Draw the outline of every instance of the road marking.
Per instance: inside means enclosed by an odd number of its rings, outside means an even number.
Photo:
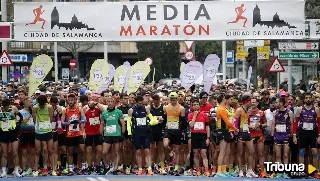
[[[109,181],[109,180],[102,177],[98,177],[96,178],[102,181]]]
[[[183,180],[172,180],[175,181],[185,181]]]
[[[97,181],[97,180],[91,177],[87,177],[88,180],[93,181]]]

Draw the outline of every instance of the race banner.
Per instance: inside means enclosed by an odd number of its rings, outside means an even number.
[[[159,2],[153,1],[107,2],[109,3],[89,2],[85,3],[79,2],[54,2],[14,3],[14,37],[16,41],[101,41],[105,42],[112,41],[165,41],[217,40],[290,39],[303,39],[305,36],[305,16],[304,11],[305,5],[305,1],[301,0],[289,0],[277,1],[273,0],[253,1],[191,1],[181,2],[165,1]]]
[[[127,92],[128,94],[132,92],[136,92],[141,84],[142,84],[145,78],[146,78],[150,71],[150,66],[144,61],[139,61],[133,65],[130,69],[128,73],[128,83]]]
[[[204,63],[203,71],[203,75],[204,91],[209,92],[212,85],[213,84],[217,85],[217,79],[216,74],[218,71],[218,70],[220,63],[220,58],[215,54],[211,54],[207,56]]]
[[[187,63],[184,68],[183,71],[180,76],[181,80],[181,86],[183,87],[187,90],[191,87],[202,74],[203,67],[201,63],[197,61],[191,61]]]
[[[129,67],[126,65],[122,65],[118,67],[115,72],[114,81],[114,90],[117,91],[122,92],[122,91],[124,87],[127,73],[130,67]]]
[[[98,93],[100,87],[104,84],[105,80],[105,77],[107,77],[109,72],[110,67],[107,61],[103,59],[98,59],[96,60],[95,60],[91,67],[90,72],[89,82],[89,86],[90,90],[95,91],[93,92]]]
[[[109,64],[109,71],[106,77],[104,77],[104,81],[103,85],[99,88],[98,93],[100,94],[102,91],[107,90],[114,76],[115,72],[115,67],[111,64]]]
[[[52,68],[53,66],[53,62],[51,58],[47,55],[44,54],[37,56],[33,61],[30,69],[29,86],[28,96],[30,97],[34,94],[38,87],[42,82],[43,80]]]

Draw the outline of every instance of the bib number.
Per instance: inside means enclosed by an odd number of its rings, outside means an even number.
[[[136,118],[137,126],[146,126],[146,118]]]
[[[77,125],[74,129],[74,124],[70,124],[69,127],[69,131],[71,132],[75,132],[80,131],[79,124],[77,124]]]
[[[313,130],[313,123],[303,123],[303,129],[306,130]]]
[[[34,122],[32,117],[30,117],[29,122],[28,120],[27,125],[34,125]]]
[[[128,114],[123,114],[123,118],[126,123],[128,119]]]
[[[10,121],[2,121],[2,124],[1,125],[3,130],[9,130],[13,127],[12,126]]]
[[[100,124],[100,120],[99,117],[95,117],[93,118],[89,118],[89,121],[90,125],[99,125]]]
[[[47,122],[39,122],[38,129],[42,130],[43,129],[51,129],[51,122],[49,121],[45,121]]]
[[[242,132],[243,131],[244,132],[248,132],[249,131],[249,127],[248,124],[243,124]]]
[[[116,125],[109,125],[111,126],[106,126],[106,133],[107,133],[111,134],[116,132]]]
[[[202,122],[195,122],[194,126],[194,130],[204,130],[204,123]]]
[[[168,122],[167,127],[169,128],[167,129],[172,129],[176,130],[179,129],[179,125],[178,122]]]
[[[278,125],[276,125],[276,131],[279,132],[286,132],[286,125],[282,124]]]

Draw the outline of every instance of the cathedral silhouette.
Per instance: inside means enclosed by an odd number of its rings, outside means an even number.
[[[273,20],[271,21],[261,21],[261,18],[260,9],[257,4],[253,11],[253,27],[255,27],[258,23],[261,26],[265,26],[274,28],[275,27],[283,27],[287,26],[289,29],[294,28],[296,28],[296,26],[291,26],[288,22],[284,22],[286,21],[280,19],[279,15],[277,13],[273,16]]]
[[[88,25],[85,24],[81,22],[79,22],[77,17],[76,16],[76,15],[73,16],[71,22],[69,23],[60,23],[59,20],[59,13],[56,7],[53,8],[51,15],[51,30],[55,26],[59,27],[59,29],[62,27],[66,28],[66,30],[71,29],[69,30],[76,29],[82,29],[84,28],[88,30],[96,30],[93,28],[89,28]]]

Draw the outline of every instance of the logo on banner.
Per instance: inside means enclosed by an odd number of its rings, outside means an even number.
[[[229,22],[226,24],[241,24],[244,29],[242,30],[236,29],[233,27],[228,31],[226,33],[227,36],[231,36],[235,37],[242,36],[253,36],[262,35],[266,36],[279,35],[293,35],[295,36],[300,35],[304,35],[304,31],[293,31],[290,29],[296,29],[297,27],[292,25],[288,22],[287,22],[280,17],[276,11],[275,13],[272,20],[269,20],[263,19],[264,15],[264,9],[260,9],[258,5],[256,5],[252,12],[252,18],[253,16],[252,23],[252,28],[259,27],[260,29],[263,28],[269,29],[270,30],[257,30],[251,31],[246,29],[246,25],[248,20],[248,18],[244,15],[247,10],[244,4],[241,4],[241,5],[235,8],[236,16],[235,20]],[[272,29],[271,31],[270,29],[271,27]],[[239,21],[242,20],[244,21]],[[261,26],[256,26],[259,25]]]
[[[51,38],[58,37],[68,38],[79,37],[102,37],[102,33],[86,32],[77,32],[77,30],[82,30],[84,29],[89,31],[93,31],[96,29],[94,28],[89,26],[81,21],[80,22],[78,18],[75,14],[71,17],[70,18],[70,22],[60,22],[60,15],[58,11],[57,7],[54,7],[51,13],[51,22],[48,23],[51,25],[51,29],[53,30],[57,29],[57,31],[57,32],[48,33],[44,32],[40,32],[38,30],[32,31],[28,31],[25,35],[25,36],[30,37],[36,37],[34,38],[45,37]],[[42,28],[45,32],[45,27],[47,23],[47,20],[42,16],[46,16],[44,8],[41,4],[40,6],[36,8],[32,11],[34,15],[35,16],[33,21],[25,24],[25,26],[36,25],[41,24],[41,30]],[[59,30],[63,28],[66,30],[72,30],[75,32],[59,33],[58,30]]]

